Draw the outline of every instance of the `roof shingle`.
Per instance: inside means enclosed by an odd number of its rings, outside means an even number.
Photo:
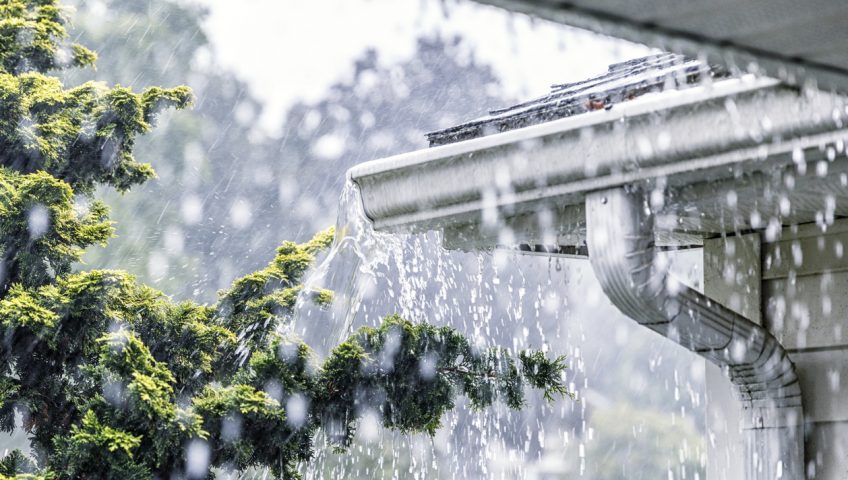
[[[491,110],[489,115],[463,124],[426,134],[431,147],[489,135],[602,109],[611,109],[615,105],[651,93],[672,89],[681,89],[696,85],[713,78],[727,76],[726,71],[721,68],[707,65],[699,61],[674,54],[664,53],[635,59],[611,65],[606,73],[580,82],[553,85],[549,94],[539,98],[506,108]]]

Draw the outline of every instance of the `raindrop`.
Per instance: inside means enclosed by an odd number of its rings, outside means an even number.
[[[196,479],[206,478],[208,471],[211,454],[209,446],[204,440],[195,439],[190,442],[187,447],[185,456],[186,460],[186,472],[190,478],[198,478]]]
[[[828,164],[825,160],[821,160],[816,163],[816,175],[819,177],[824,177],[827,175],[828,169]]]
[[[302,395],[297,393],[290,396],[286,402],[286,419],[288,424],[295,428],[299,428],[304,425],[307,418],[308,410],[308,404],[306,398]]]
[[[30,238],[35,239],[39,238],[47,232],[50,223],[49,212],[45,206],[41,204],[36,204],[29,209],[27,217],[27,225],[30,237]]]
[[[202,220],[203,210],[203,202],[199,197],[193,194],[189,194],[184,196],[180,203],[180,209],[181,215],[186,224],[191,225],[197,224]]]
[[[372,409],[366,409],[362,415],[361,418],[358,432],[366,442],[373,442],[378,439],[381,426],[381,419],[379,413]]]

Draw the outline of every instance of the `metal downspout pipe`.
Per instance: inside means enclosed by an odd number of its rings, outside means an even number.
[[[638,323],[670,339],[722,368],[728,375],[743,406],[743,431],[745,442],[745,480],[804,479],[804,422],[800,386],[794,365],[777,339],[761,326],[675,280],[668,273],[664,263],[658,260],[654,243],[653,217],[643,192],[615,188],[591,193],[586,197],[587,241],[591,265],[606,295],[620,311]]]

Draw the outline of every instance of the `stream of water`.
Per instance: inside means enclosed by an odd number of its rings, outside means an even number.
[[[411,321],[451,326],[466,334],[480,347],[499,345],[512,349],[545,347],[548,334],[557,330],[558,318],[566,312],[553,304],[561,297],[543,299],[541,285],[531,293],[526,286],[526,276],[508,254],[450,252],[442,248],[439,234],[392,234],[375,231],[364,213],[357,185],[348,182],[340,199],[335,239],[332,247],[307,275],[291,326],[292,332],[311,345],[322,358],[360,326],[377,326],[385,315],[396,313]],[[360,455],[341,456],[321,452],[311,475],[318,479],[327,474],[364,477],[364,457],[384,463],[379,470],[402,472],[433,472],[437,463],[446,471],[465,471],[475,479],[505,452],[520,444],[521,450],[536,451],[545,437],[539,407],[550,414],[551,410],[543,404],[517,413],[498,406],[484,412],[469,413],[461,400],[457,411],[448,415],[444,426],[434,438],[423,436],[410,437],[378,428],[378,418],[364,411],[359,442],[353,447]],[[319,289],[331,289],[335,295],[332,307],[322,309],[311,302],[309,293]],[[525,322],[525,312],[557,312],[543,321]],[[539,259],[534,265],[543,273],[550,268],[545,260]],[[429,458],[430,466],[422,464],[416,457]]]
[[[403,237],[375,232],[364,212],[358,188],[353,182],[347,182],[340,198],[334,241],[330,249],[313,269],[307,273],[296,308],[292,324],[292,330],[314,348],[319,355],[324,356],[351,333],[355,318],[365,296],[369,295],[369,289],[376,281],[376,276],[381,274],[379,267],[386,265],[391,257],[391,252],[401,246]],[[328,289],[334,292],[334,302],[329,308],[313,305],[310,293],[321,289]]]
[[[597,450],[591,411],[607,411],[623,398],[641,398],[646,385],[664,381],[679,415],[684,415],[698,405],[699,395],[677,397],[678,388],[698,392],[688,381],[690,374],[675,367],[691,361],[664,341],[654,347],[652,335],[628,321],[622,321],[613,307],[605,302],[587,264],[577,261],[555,261],[542,257],[528,257],[502,251],[471,253],[448,251],[442,248],[440,233],[392,234],[375,231],[365,215],[356,184],[347,184],[341,197],[334,244],[307,275],[291,328],[323,357],[360,326],[376,326],[387,315],[396,313],[411,321],[452,326],[481,347],[502,346],[514,351],[536,347],[554,354],[568,354],[570,389],[578,393],[578,401],[566,400],[547,405],[531,391],[527,408],[514,412],[498,404],[482,412],[470,411],[462,398],[433,438],[425,435],[409,436],[381,428],[375,412],[363,412],[357,438],[348,454],[338,455],[321,449],[306,478],[529,478],[547,462],[577,478],[591,474],[587,459],[608,454]],[[334,290],[336,299],[328,309],[312,304],[308,292],[320,289]],[[643,366],[628,359],[638,344],[642,350]],[[595,352],[586,360],[585,351]]]

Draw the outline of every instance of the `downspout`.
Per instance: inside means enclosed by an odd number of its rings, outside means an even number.
[[[777,339],[761,326],[673,279],[655,255],[653,219],[643,192],[614,188],[586,195],[587,241],[590,261],[606,295],[620,311],[638,323],[672,340],[722,368],[729,377],[743,406],[743,433],[745,442],[746,480],[804,479],[804,422],[800,386],[794,365]]]

